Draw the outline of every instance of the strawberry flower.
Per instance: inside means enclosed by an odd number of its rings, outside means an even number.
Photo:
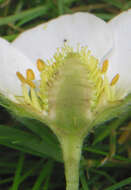
[[[79,164],[82,144],[85,137],[94,126],[114,117],[127,109],[130,104],[130,98],[127,98],[131,91],[131,77],[130,73],[131,67],[131,45],[129,42],[131,38],[131,10],[130,10],[119,15],[107,23],[93,15],[88,13],[76,13],[72,15],[65,15],[29,30],[21,34],[13,43],[9,43],[5,40],[0,38],[0,77],[1,75],[0,87],[1,99],[7,99],[2,105],[9,106],[5,102],[8,101],[16,107],[11,109],[20,115],[26,112],[24,116],[31,117],[38,119],[49,126],[59,139],[63,153],[63,158],[65,166],[65,174],[67,183],[66,190],[78,190],[79,182]],[[25,110],[20,112],[20,109]]]

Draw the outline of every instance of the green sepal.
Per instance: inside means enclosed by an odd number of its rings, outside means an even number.
[[[42,123],[48,124],[47,118],[39,112],[32,107],[26,104],[20,104],[19,102],[19,104],[12,101],[1,94],[0,95],[0,105],[7,109],[9,113],[17,118],[17,117],[24,118],[35,119],[41,121],[42,121]]]
[[[21,105],[14,102],[10,100],[4,96],[0,94],[0,105],[4,107],[12,114],[18,116],[30,118],[33,118],[33,114],[31,112],[27,112],[24,106],[25,105]]]
[[[92,124],[92,126],[100,125],[100,124],[113,119],[113,118],[117,118],[121,116],[123,114],[131,111],[131,94],[128,94],[124,99],[118,102],[119,103],[111,104],[111,105],[106,107],[103,109],[99,110],[99,111],[96,115],[96,116],[93,121]]]

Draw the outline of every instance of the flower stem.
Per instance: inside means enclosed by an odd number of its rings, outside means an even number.
[[[76,136],[74,137],[71,136],[61,139],[61,145],[63,153],[63,157],[65,169],[66,186],[66,190],[78,190],[79,188],[79,166],[81,154],[82,145],[83,141],[83,137],[81,140],[78,136],[76,138]]]

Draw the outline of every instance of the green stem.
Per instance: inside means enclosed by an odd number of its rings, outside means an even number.
[[[82,139],[77,136],[78,137],[74,136],[76,137],[68,136],[70,137],[62,138],[60,140],[63,153],[63,157],[65,169],[66,186],[66,190],[78,190],[79,188],[79,166],[81,154],[82,145],[83,141],[83,137]]]

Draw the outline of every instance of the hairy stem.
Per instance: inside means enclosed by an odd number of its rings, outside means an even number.
[[[83,139],[82,139],[77,136],[74,137],[71,136],[61,139],[61,145],[63,153],[63,157],[65,169],[66,186],[66,190],[78,190],[79,188],[79,166],[81,154],[82,145]]]

